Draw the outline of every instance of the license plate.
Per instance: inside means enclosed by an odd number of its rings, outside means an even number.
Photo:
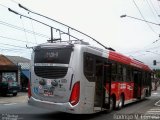
[[[53,96],[53,91],[44,90],[44,96]]]
[[[16,93],[18,91],[14,90],[13,93]]]

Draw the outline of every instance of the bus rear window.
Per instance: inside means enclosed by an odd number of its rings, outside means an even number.
[[[35,50],[35,55],[34,62],[37,63],[58,63],[65,64],[69,64],[70,56],[71,56],[72,48],[51,48],[49,49],[41,48],[37,50]]]

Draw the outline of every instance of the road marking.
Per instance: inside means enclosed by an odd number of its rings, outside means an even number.
[[[6,104],[2,104],[5,105],[14,105],[18,103],[8,103]]]
[[[154,109],[154,108],[149,110],[154,111],[160,111],[160,108],[156,108]]]
[[[147,113],[160,113],[160,111],[147,111]]]
[[[160,108],[153,108],[149,109],[147,112],[146,110],[146,115],[160,115]]]
[[[156,106],[158,106],[159,108],[160,104],[160,100],[156,102],[155,105]]]

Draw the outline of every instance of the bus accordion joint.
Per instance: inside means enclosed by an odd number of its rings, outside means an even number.
[[[73,107],[75,105],[79,102],[80,90],[80,81],[77,81],[74,85],[72,89],[71,95],[69,101]]]

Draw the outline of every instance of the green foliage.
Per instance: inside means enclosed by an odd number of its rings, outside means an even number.
[[[155,74],[157,78],[160,78],[160,70],[155,70]]]

